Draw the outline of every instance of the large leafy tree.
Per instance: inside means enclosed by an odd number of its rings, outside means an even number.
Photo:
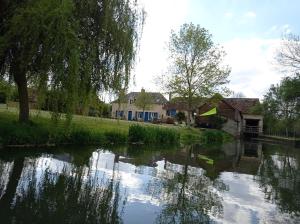
[[[217,92],[223,92],[227,89],[222,86],[228,82],[227,78],[230,72],[230,69],[222,64],[225,53],[223,50],[218,48],[213,42],[211,36],[207,30],[198,25],[190,24],[184,24],[178,33],[172,31],[169,46],[171,65],[169,69],[170,75],[163,79],[163,85],[166,91],[183,98],[187,102],[188,108],[188,124],[190,121],[193,99],[196,97],[201,97],[210,96]]]
[[[52,102],[59,102],[63,99],[66,103],[66,114],[72,114],[78,101],[83,105],[87,102],[90,96],[99,91],[118,89],[120,85],[127,85],[130,78],[130,73],[134,60],[143,20],[143,12],[136,3],[129,0],[45,0],[13,0],[3,2],[1,6],[0,33],[0,66],[2,78],[8,77],[14,80],[18,88],[20,108],[19,120],[27,122],[29,118],[28,93],[28,86],[33,85],[40,90],[38,95],[42,96],[47,89],[55,93],[52,98]]]
[[[277,131],[286,132],[290,131],[291,132],[295,131],[300,130],[297,126],[299,122],[300,114],[300,73],[290,77],[285,77],[280,83],[276,85],[272,85],[267,93],[264,97],[263,108],[263,112],[265,116],[265,128],[270,129],[274,129]]]

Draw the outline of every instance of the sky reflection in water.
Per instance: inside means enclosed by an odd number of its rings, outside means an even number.
[[[112,148],[88,149],[60,149],[56,151],[13,151],[0,153],[0,216],[5,222],[28,223],[26,222],[63,223],[68,222],[77,223],[180,223],[295,223],[300,222],[300,175],[299,171],[300,153],[298,149],[252,142],[236,142],[226,145],[213,147],[193,146],[186,146],[179,149],[171,149],[132,148],[124,146]]]

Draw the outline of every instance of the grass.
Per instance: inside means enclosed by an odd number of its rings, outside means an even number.
[[[211,132],[212,138],[209,131],[204,131],[199,129],[166,125],[159,125],[155,124],[130,121],[118,120],[103,118],[74,115],[71,125],[67,126],[64,118],[60,119],[55,125],[51,119],[51,113],[46,111],[30,110],[31,123],[27,124],[20,124],[18,121],[18,109],[13,107],[6,108],[0,108],[0,144],[7,145],[19,145],[68,144],[84,145],[112,143],[141,142],[148,144],[171,144],[180,142],[184,144],[191,144],[196,142],[211,143],[215,141],[224,142],[224,133],[219,131]]]
[[[137,124],[133,125],[132,124],[129,128],[128,141],[132,143],[136,143],[155,144],[178,144],[180,141],[180,132],[177,130],[169,128],[162,127],[158,127],[144,126]]]

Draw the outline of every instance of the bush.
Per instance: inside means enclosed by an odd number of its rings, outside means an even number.
[[[180,123],[186,120],[186,117],[184,112],[178,112],[175,116],[176,120]]]
[[[169,124],[174,124],[175,123],[173,118],[169,117],[166,119],[166,123]]]
[[[49,136],[49,131],[45,128],[32,123],[27,124],[23,124],[15,122],[6,125],[2,127],[1,126],[0,136],[2,137],[4,146],[5,145],[13,145],[32,144],[44,144],[48,142]]]
[[[179,132],[176,131],[168,128],[150,127],[138,125],[133,125],[129,127],[129,131],[128,140],[131,143],[137,143],[154,144],[158,144],[156,143],[163,144],[170,144],[179,143],[180,137]]]
[[[161,122],[161,120],[160,119],[154,118],[152,121],[153,124],[160,124]]]

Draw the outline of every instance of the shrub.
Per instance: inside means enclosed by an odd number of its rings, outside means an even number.
[[[45,128],[32,123],[27,124],[23,124],[15,122],[11,122],[13,123],[6,124],[5,126],[1,127],[0,136],[2,136],[4,146],[5,145],[13,145],[32,144],[40,144],[47,143],[49,138],[49,131]]]
[[[175,123],[173,118],[169,117],[167,117],[166,122],[168,124],[174,124]]]
[[[180,124],[181,122],[186,120],[186,117],[184,112],[178,112],[175,116],[176,119]]]
[[[154,118],[152,121],[153,124],[160,124],[161,122],[161,120],[160,119]]]

